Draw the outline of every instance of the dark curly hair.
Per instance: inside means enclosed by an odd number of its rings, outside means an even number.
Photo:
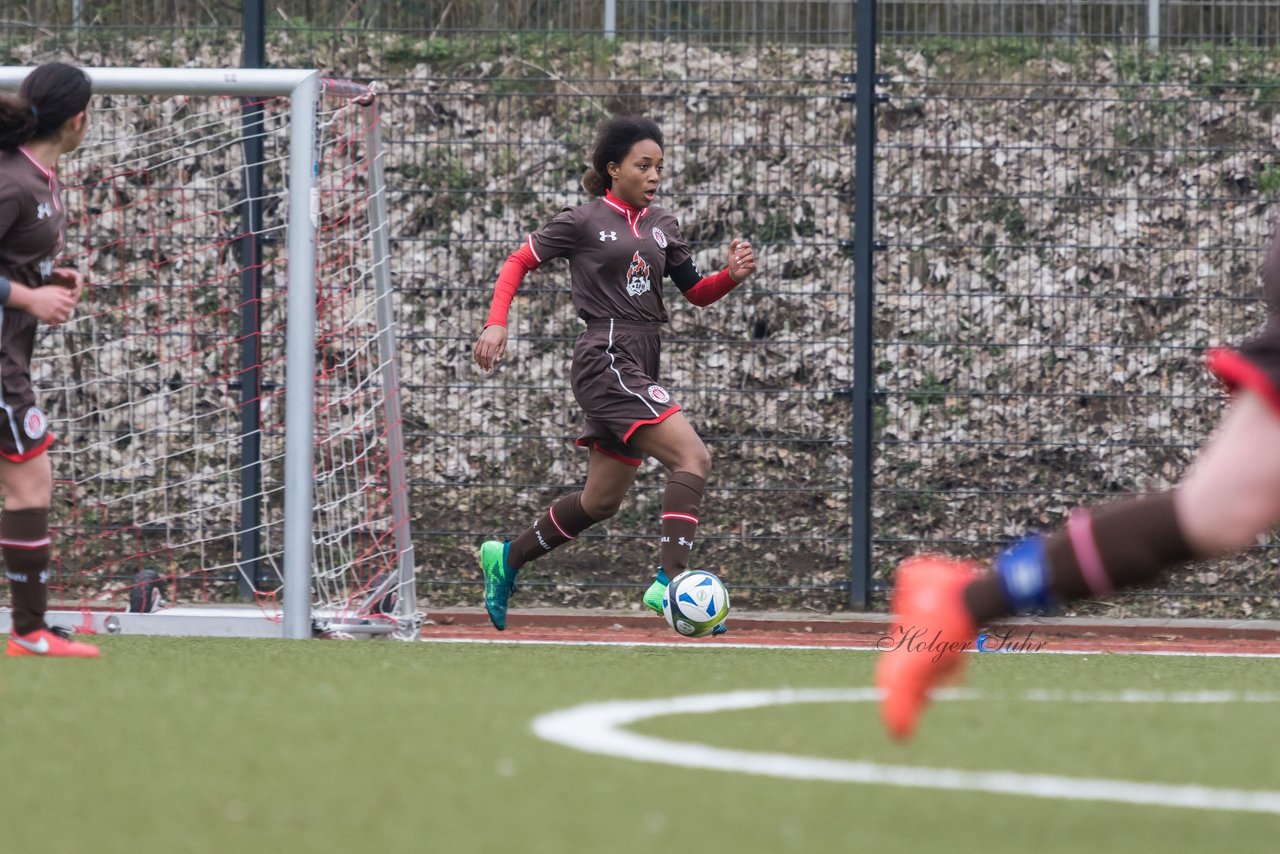
[[[583,177],[583,186],[592,196],[603,196],[612,185],[612,178],[608,172],[608,163],[621,163],[636,144],[644,140],[652,140],[661,148],[665,148],[662,132],[658,125],[648,118],[633,116],[619,116],[602,121],[597,127],[595,140],[590,160],[591,165]]]
[[[78,67],[63,62],[47,62],[33,69],[24,80],[17,96],[0,96],[0,149],[12,150],[28,142],[49,137],[57,133],[68,120],[86,109],[92,93],[91,81],[86,73]]]

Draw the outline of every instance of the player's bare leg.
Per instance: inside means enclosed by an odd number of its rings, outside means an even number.
[[[1254,544],[1259,536],[1280,523],[1280,416],[1258,394],[1243,390],[1236,397],[1219,427],[1181,481],[1175,493],[1174,502],[1182,532],[1198,557],[1210,557],[1230,553]]]
[[[3,555],[13,599],[13,629],[6,648],[8,656],[76,657],[81,658],[99,657],[97,647],[70,641],[49,630],[44,620],[47,607],[47,585],[51,546],[48,529],[48,519],[52,493],[52,473],[48,454],[41,453],[20,463],[0,458],[0,481],[3,485],[4,499],[3,511],[0,515],[0,551]]]

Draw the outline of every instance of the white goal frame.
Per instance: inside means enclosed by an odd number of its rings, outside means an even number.
[[[357,99],[369,95],[365,110],[375,110],[370,86],[325,78],[315,69],[85,68],[96,95],[285,97],[289,99],[288,219],[287,224],[287,324],[286,356],[282,619],[279,625],[263,618],[256,607],[192,608],[185,619],[180,608],[155,614],[60,612],[96,631],[148,634],[185,634],[311,638],[319,625],[331,633],[415,635],[420,622],[414,590],[414,573],[394,336],[391,330],[393,313],[387,212],[378,121],[368,120],[365,139],[369,152],[369,219],[380,345],[391,357],[384,359],[381,377],[388,430],[390,500],[397,569],[393,583],[398,594],[391,622],[381,624],[325,622],[325,615],[312,613],[311,584],[314,559],[313,510],[315,477],[316,247],[319,211],[316,172],[318,156],[317,103],[323,90]],[[15,92],[32,67],[0,67],[0,92]],[[9,630],[9,612],[0,610],[0,630]]]

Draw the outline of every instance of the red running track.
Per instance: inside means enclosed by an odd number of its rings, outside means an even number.
[[[728,635],[697,639],[679,639],[657,615],[591,611],[551,610],[511,611],[506,632],[494,631],[482,610],[461,609],[430,612],[421,634],[425,641],[458,641],[592,643],[679,645],[772,646],[838,649],[886,649],[903,639],[890,634],[890,621],[879,614],[808,618],[804,616],[736,614],[730,618]],[[1136,653],[1280,656],[1280,623],[1259,621],[1038,619],[1000,624],[982,644],[987,651],[1070,653]],[[912,643],[928,643],[927,631],[912,636]]]

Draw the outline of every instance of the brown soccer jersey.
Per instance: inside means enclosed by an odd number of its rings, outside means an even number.
[[[0,276],[31,287],[47,285],[63,242],[64,215],[57,176],[22,149],[0,152]],[[27,459],[43,451],[52,440],[44,414],[35,405],[35,397],[30,378],[30,366],[37,325],[36,319],[25,311],[0,306],[0,455],[13,460]]]
[[[62,249],[64,217],[56,176],[22,149],[0,152],[0,274],[14,281],[34,287],[47,283],[56,257]]]
[[[659,325],[669,319],[661,294],[663,278],[676,268],[690,263],[692,257],[673,213],[656,205],[637,210],[607,194],[604,198],[565,210],[529,237],[528,245],[540,264],[561,256],[569,259],[572,301],[588,327],[576,341],[571,379],[574,396],[586,415],[587,429],[577,443],[632,465],[639,465],[643,454],[628,442],[638,428],[661,422],[681,408],[658,380],[660,360]]]
[[[661,294],[662,281],[667,272],[689,260],[690,254],[673,213],[655,205],[638,211],[607,196],[580,206],[567,208],[529,237],[529,245],[540,265],[554,258],[567,257],[570,264],[572,300],[583,320],[619,319],[629,321],[666,323],[668,316]]]

